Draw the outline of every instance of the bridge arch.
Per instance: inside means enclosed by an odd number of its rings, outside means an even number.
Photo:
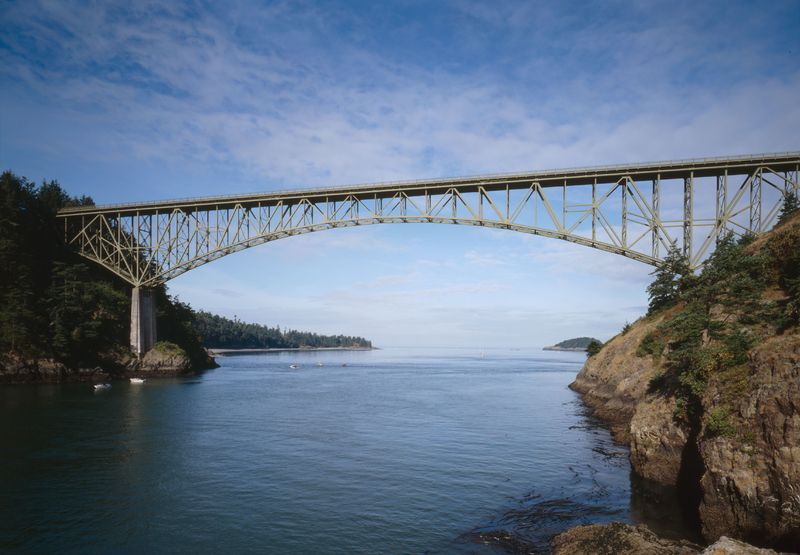
[[[783,198],[800,190],[800,153],[779,154],[628,165],[449,179],[431,180],[120,205],[63,209],[58,215],[64,225],[65,241],[86,258],[95,261],[134,286],[134,306],[147,306],[149,301],[138,299],[140,288],[158,285],[223,256],[281,238],[335,228],[390,223],[461,224],[508,230],[569,241],[655,265],[671,248],[679,248],[688,256],[693,269],[699,266],[721,236],[729,231],[740,235],[768,230],[776,219]],[[695,211],[695,192],[713,193],[714,213],[702,215]],[[661,194],[669,187],[673,194]]]

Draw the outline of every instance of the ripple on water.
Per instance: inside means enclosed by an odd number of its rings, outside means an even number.
[[[543,549],[550,536],[574,524],[630,518],[630,488],[626,452],[586,416],[575,394],[567,388],[584,359],[580,354],[488,351],[483,359],[470,352],[389,350],[369,352],[277,353],[219,358],[222,368],[187,380],[154,380],[136,389],[117,383],[103,395],[95,395],[84,384],[0,389],[0,475],[4,513],[0,519],[0,548],[32,552],[139,552],[342,553],[488,553]]]

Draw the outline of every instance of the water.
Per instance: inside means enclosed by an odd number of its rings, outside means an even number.
[[[500,553],[546,549],[549,536],[575,524],[632,519],[628,453],[588,419],[577,396],[567,388],[585,358],[584,354],[499,351],[387,349],[369,352],[294,352],[220,357],[221,368],[193,378],[149,381],[141,386],[116,381],[110,391],[94,393],[90,384],[0,387],[0,548],[27,552],[90,553]]]

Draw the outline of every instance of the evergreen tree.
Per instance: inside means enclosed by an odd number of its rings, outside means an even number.
[[[783,203],[777,222],[779,224],[785,221],[800,208],[800,200],[794,191],[790,191],[785,195]]]
[[[647,288],[649,303],[648,313],[651,314],[661,309],[671,306],[678,300],[684,278],[690,274],[689,262],[687,258],[674,247],[652,273],[654,280]]]
[[[603,346],[603,345],[599,340],[592,339],[588,345],[586,349],[587,355],[589,357],[594,356],[599,353]]]

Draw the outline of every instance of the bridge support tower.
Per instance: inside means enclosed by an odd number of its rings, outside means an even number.
[[[154,289],[143,287],[134,287],[132,291],[131,310],[131,320],[130,343],[133,352],[140,358],[153,347],[156,341],[156,307]]]

